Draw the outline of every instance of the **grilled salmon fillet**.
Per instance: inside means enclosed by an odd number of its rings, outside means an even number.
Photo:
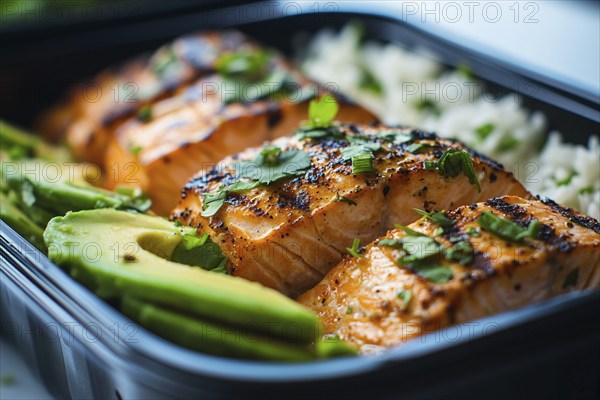
[[[441,226],[436,222],[424,219],[409,225],[409,229],[427,236],[419,243],[426,243],[432,239],[449,254],[448,249],[463,256],[448,259],[441,252],[429,262],[436,270],[405,259],[406,250],[401,243],[415,241],[415,234],[401,229],[391,230],[382,238],[367,246],[359,257],[348,257],[330,271],[320,283],[299,297],[298,301],[316,311],[324,322],[326,334],[336,334],[366,353],[385,347],[397,345],[413,337],[454,324],[465,322],[494,313],[515,308],[569,291],[600,287],[600,225],[597,221],[550,201],[528,200],[514,196],[506,196],[459,208],[443,215],[453,223]],[[527,229],[536,220],[537,231],[531,229],[531,235],[520,240],[499,235],[499,229],[479,223],[486,212]],[[428,251],[424,246],[420,251]]]
[[[214,193],[238,180],[234,167],[239,160],[251,160],[260,152],[262,148],[254,148],[225,159],[210,171],[197,175],[184,188],[181,201],[171,217],[209,234],[229,258],[231,273],[276,289],[291,296],[297,295],[318,283],[327,272],[340,261],[355,238],[368,242],[383,234],[396,223],[406,224],[418,219],[411,209],[452,209],[458,206],[505,194],[528,196],[528,192],[500,165],[468,149],[459,142],[441,139],[434,135],[416,130],[351,124],[341,126],[334,137],[306,138],[296,135],[275,140],[270,144],[285,151],[300,150],[310,155],[310,167],[299,176],[256,187],[241,193],[228,193],[222,207],[212,216],[201,216],[206,193]],[[426,167],[426,163],[439,161],[450,151],[457,151],[470,159],[477,183],[462,174],[450,178]],[[351,160],[345,160],[342,153],[350,148],[357,139],[382,147],[373,153],[372,172],[354,173]]]
[[[106,172],[105,187],[130,186],[140,187],[153,201],[153,211],[165,216],[177,203],[180,190],[195,173],[234,153],[288,133],[303,120],[307,119],[307,102],[323,89],[298,72],[284,57],[273,50],[263,48],[245,35],[235,31],[201,33],[181,38],[161,48],[153,55],[136,59],[115,70],[105,71],[89,84],[82,86],[74,96],[75,102],[67,108],[71,112],[65,126],[65,110],[53,114],[57,122],[46,126],[62,126],[66,131],[67,141],[78,159],[99,164]],[[373,122],[374,116],[357,105],[342,101],[338,118],[343,121]],[[97,92],[103,95],[90,100]]]

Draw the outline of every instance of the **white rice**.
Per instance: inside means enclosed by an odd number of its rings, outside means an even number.
[[[318,33],[309,46],[301,67],[311,78],[322,83],[334,84],[337,89],[377,115],[384,123],[408,125],[436,132],[441,136],[457,138],[477,150],[501,162],[533,193],[550,198],[566,206],[574,208],[600,220],[600,144],[597,136],[592,136],[587,147],[563,143],[559,133],[552,132],[544,144],[547,133],[547,121],[542,113],[529,111],[523,107],[518,96],[510,94],[498,100],[485,91],[481,83],[471,78],[463,71],[446,71],[433,55],[419,49],[407,50],[398,45],[369,42],[361,44],[360,31],[350,24],[337,33],[327,30]],[[363,87],[362,82],[367,70],[380,85],[381,93]]]

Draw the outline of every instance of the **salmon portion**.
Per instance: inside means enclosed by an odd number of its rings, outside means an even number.
[[[243,34],[233,31],[202,33],[178,39],[148,57],[140,57],[118,69],[104,72],[73,97],[77,100],[70,106],[71,120],[66,126],[67,141],[78,159],[99,164],[106,172],[105,187],[130,186],[140,187],[153,201],[153,210],[160,215],[167,215],[177,203],[181,189],[195,173],[208,168],[227,156],[287,134],[307,118],[307,102],[322,90],[317,84],[307,79],[281,55],[273,50],[264,48]],[[374,116],[357,105],[341,102],[339,120],[367,123],[375,120]],[[249,76],[223,76],[219,66],[227,56],[237,59],[243,74],[245,64],[257,63]],[[95,101],[89,101],[90,87],[104,94]],[[54,114],[58,125],[65,124],[65,110]],[[232,68],[239,68],[232,62]]]
[[[242,193],[229,193],[224,204],[214,216],[202,217],[204,194],[213,193],[237,180],[233,164],[238,160],[252,160],[263,148],[254,148],[225,159],[210,171],[198,175],[185,186],[180,203],[172,214],[172,218],[209,234],[229,258],[231,274],[261,283],[291,296],[297,295],[318,283],[327,272],[338,263],[357,237],[363,243],[372,241],[398,223],[407,224],[419,218],[411,209],[448,209],[505,194],[530,196],[520,183],[500,165],[475,153],[460,143],[408,128],[401,129],[353,124],[340,126],[338,136],[320,139],[302,139],[297,136],[281,138],[270,143],[284,151],[302,150],[311,156],[311,164],[307,171],[299,176],[260,186]],[[425,161],[437,161],[447,149],[464,149],[471,159],[481,190],[463,174],[450,178],[425,168]],[[359,139],[382,145],[373,155],[373,172],[353,173],[351,160],[343,160],[342,150],[350,147],[352,139]],[[385,140],[380,134],[391,131],[408,136],[408,141],[397,144]]]
[[[596,220],[562,207],[551,201],[527,200],[514,196],[506,196],[463,207],[444,214],[455,224],[443,228],[429,220],[419,220],[408,227],[431,238],[448,250],[464,240],[472,247],[472,259],[462,264],[442,258],[435,263],[452,272],[449,280],[434,282],[400,260],[406,249],[390,246],[378,240],[368,245],[359,257],[346,257],[339,265],[332,269],[320,283],[299,297],[298,301],[316,311],[324,322],[326,334],[336,334],[365,353],[400,344],[407,340],[431,331],[546,299],[569,291],[600,287],[600,224]],[[486,211],[526,228],[534,221],[538,221],[539,231],[533,238],[525,238],[518,242],[504,239],[496,233],[481,227],[477,220]],[[380,239],[404,239],[408,235],[403,229],[393,229]]]

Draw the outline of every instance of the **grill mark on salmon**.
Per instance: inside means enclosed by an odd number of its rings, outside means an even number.
[[[375,152],[373,161],[374,173],[353,174],[351,162],[342,160],[341,151],[350,145],[348,141],[334,138],[326,138],[322,140],[300,139],[296,136],[278,139],[269,143],[285,151],[295,149],[304,151],[311,156],[311,166],[305,174],[252,189],[242,193],[228,196],[226,202],[214,216],[201,217],[204,193],[213,193],[235,182],[236,178],[232,165],[238,160],[252,160],[262,149],[253,148],[225,159],[209,170],[198,174],[187,183],[178,207],[172,212],[172,218],[186,224],[199,224],[199,231],[218,237],[222,235],[237,239],[233,241],[226,240],[222,248],[229,257],[236,275],[259,282],[292,296],[298,294],[312,286],[331,268],[341,260],[341,256],[357,237],[363,244],[374,239],[398,223],[407,224],[418,218],[411,208],[433,208],[448,209],[504,194],[529,195],[522,185],[496,163],[477,158],[469,149],[457,141],[441,139],[432,134],[409,128],[393,128],[412,137],[409,143],[394,144],[383,139],[377,134],[390,127],[352,124],[340,126],[341,133],[350,137],[359,136],[380,144],[386,149]],[[448,178],[425,168],[424,162],[438,160],[448,148],[464,149],[473,154],[474,169],[481,182],[481,193],[464,175]],[[275,243],[293,248],[288,258],[280,258],[277,262],[266,255]],[[298,274],[296,270],[303,270],[303,266],[295,266],[293,254],[297,254],[322,276],[317,277]],[[260,281],[261,274],[255,268],[266,268],[279,271],[281,281]],[[428,145],[414,154],[406,150],[411,143]],[[478,261],[483,271],[488,267],[483,257]],[[342,196],[357,204],[337,200]],[[497,177],[493,181],[487,178],[492,174]],[[270,264],[264,267],[257,259]]]
[[[338,334],[341,338],[354,345],[364,354],[401,344],[412,338],[428,332],[546,299],[570,291],[600,287],[600,235],[594,229],[571,223],[571,216],[586,218],[573,210],[565,215],[547,202],[523,199],[515,196],[505,196],[470,206],[464,206],[445,214],[459,226],[443,232],[440,242],[448,249],[447,235],[477,227],[480,236],[469,237],[474,250],[486,256],[494,273],[488,275],[476,265],[476,260],[464,266],[447,260],[442,263],[452,270],[453,278],[445,282],[435,283],[396,263],[400,252],[392,248],[378,245],[378,240],[367,246],[361,258],[347,257],[327,274],[321,282],[298,298],[299,302],[313,309],[323,320],[326,334]],[[549,228],[555,236],[568,238],[572,246],[569,252],[564,252],[560,241],[546,239],[542,230],[536,238],[528,238],[517,243],[506,240],[478,226],[477,219],[485,211],[490,211],[503,218],[512,219],[517,223],[527,224],[534,220]],[[438,226],[429,220],[420,220],[408,226],[413,230],[435,238],[434,233]],[[407,235],[403,230],[395,229],[388,232],[385,238],[400,239]],[[411,291],[412,299],[407,305],[398,294],[402,290]],[[597,221],[590,220],[594,227]]]

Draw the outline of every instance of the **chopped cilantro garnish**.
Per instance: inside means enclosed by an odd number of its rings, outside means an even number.
[[[382,130],[377,132],[377,136],[388,142],[391,142],[395,144],[399,144],[407,142],[413,139],[411,134],[405,132],[394,130]]]
[[[353,243],[351,248],[347,248],[348,253],[354,257],[360,257],[360,240],[356,238],[356,239],[353,240]]]
[[[574,287],[577,283],[579,276],[579,270],[580,269],[576,268],[574,270],[570,271],[568,275],[566,276],[562,286],[562,289],[566,289],[570,287]]]
[[[476,185],[480,193],[481,191],[480,184],[475,172],[471,157],[467,151],[453,148],[448,148],[437,161],[425,161],[425,168],[428,170],[434,170],[443,176],[453,178],[457,176],[462,172],[469,180],[470,183]]]
[[[339,192],[336,192],[336,194],[335,201],[339,201],[347,203],[347,204],[356,206],[357,204],[355,201],[347,197],[339,195]]]
[[[579,190],[579,194],[592,194],[594,191],[594,187],[592,186],[588,186]]]
[[[565,186],[570,184],[573,178],[574,177],[578,175],[579,174],[575,171],[572,171],[568,176],[560,180],[557,180],[556,183],[557,186]]]
[[[429,99],[425,98],[418,102],[415,106],[417,110],[422,111],[428,111],[437,116],[441,114],[441,112],[438,107],[436,103]]]
[[[270,147],[265,154],[265,150],[256,156],[253,161],[245,160],[240,160],[232,165],[236,171],[237,176],[259,182],[267,185],[280,179],[304,174],[311,164],[311,157],[304,150],[298,150],[280,151],[275,158],[275,151]],[[276,157],[277,162],[273,164]]]
[[[203,235],[199,237],[195,235],[183,234],[181,243],[175,248],[172,254],[170,260],[176,262],[192,266],[197,266],[209,271],[220,272],[226,272],[219,269],[222,268],[222,270],[228,261],[223,255],[219,246],[211,240],[207,233],[203,233]]]
[[[414,143],[407,146],[406,147],[406,151],[410,152],[411,153],[416,154],[422,149],[429,147],[431,147],[429,144],[425,143]]]
[[[135,146],[130,149],[131,154],[136,155],[140,153],[143,149],[143,147],[139,146]]]
[[[529,224],[527,229],[509,220],[497,216],[488,211],[484,211],[480,216],[477,221],[481,227],[507,240],[515,242],[519,242],[525,238],[530,238],[535,239],[539,230],[539,222],[535,219]]]
[[[361,77],[359,83],[359,87],[365,91],[369,91],[377,95],[381,95],[383,92],[383,87],[381,84],[373,74],[367,67],[363,66],[361,69]]]
[[[373,157],[371,153],[366,153],[359,156],[352,157],[352,172],[356,174],[361,173],[373,172],[373,168],[372,159]]]
[[[434,239],[427,236],[408,236],[402,239],[402,249],[408,254],[399,258],[399,262],[403,264],[410,264],[416,261],[420,261],[440,253],[443,247],[437,242]]]
[[[482,125],[477,128],[476,128],[475,132],[480,140],[484,140],[494,131],[495,127],[496,126],[490,123],[485,123],[487,124]]]
[[[347,315],[351,314],[353,312],[353,308],[352,305],[348,305],[345,313]]]
[[[441,265],[434,263],[418,263],[409,266],[409,268],[424,278],[435,283],[444,283],[450,280],[453,276],[452,271],[449,267]]]
[[[217,193],[207,193],[203,194],[203,210],[200,214],[205,217],[209,217],[215,215],[224,204],[228,193],[237,193],[257,187],[261,183],[256,181],[238,181],[225,188],[221,188]]]
[[[216,193],[205,193],[203,196],[203,210],[201,213],[202,216],[207,217],[215,215],[225,202],[227,194],[227,190],[221,190]]]
[[[401,249],[402,247],[402,240],[400,239],[394,239],[386,238],[381,240],[376,244],[379,246],[384,246],[396,248]]]
[[[454,225],[454,221],[451,219],[445,216],[444,212],[437,211],[429,212],[431,213],[425,211],[414,208],[413,210],[425,218],[430,220],[436,224],[442,227],[448,227]]]
[[[479,237],[480,235],[480,233],[478,229],[474,227],[470,227],[466,232],[467,235],[471,237]]]
[[[330,127],[339,109],[339,106],[335,98],[332,95],[328,94],[318,99],[313,99],[309,104],[309,125],[312,127]]]
[[[412,291],[410,290],[401,290],[397,293],[397,297],[402,300],[405,308],[408,306],[412,298]]]
[[[498,145],[498,151],[502,153],[507,152],[514,149],[519,145],[520,141],[511,134],[507,134],[507,135],[503,137],[500,141]]]
[[[410,236],[427,236],[419,232],[412,230],[412,229],[405,226],[399,224],[395,224],[395,227],[402,230]]]
[[[462,265],[467,265],[473,261],[473,257],[474,251],[472,247],[468,242],[464,240],[460,240],[450,247],[444,249],[444,254],[447,260],[456,261]]]
[[[434,236],[438,236],[442,235],[444,231],[443,228],[439,227],[434,230]]]
[[[249,81],[256,81],[266,77],[269,58],[268,54],[264,49],[250,50],[244,49],[236,52],[223,54],[215,61],[215,68],[219,74],[229,79]]]
[[[271,165],[275,165],[279,164],[280,160],[281,150],[279,147],[273,146],[266,146],[260,153],[263,157],[263,163],[266,164]]]
[[[374,152],[380,149],[381,145],[376,142],[362,142],[342,149],[342,158],[345,160],[352,160],[353,173],[373,172],[373,167],[372,163],[373,153]]]
[[[139,109],[137,116],[138,120],[142,121],[143,122],[148,122],[152,117],[152,106],[148,105],[145,105]]]

